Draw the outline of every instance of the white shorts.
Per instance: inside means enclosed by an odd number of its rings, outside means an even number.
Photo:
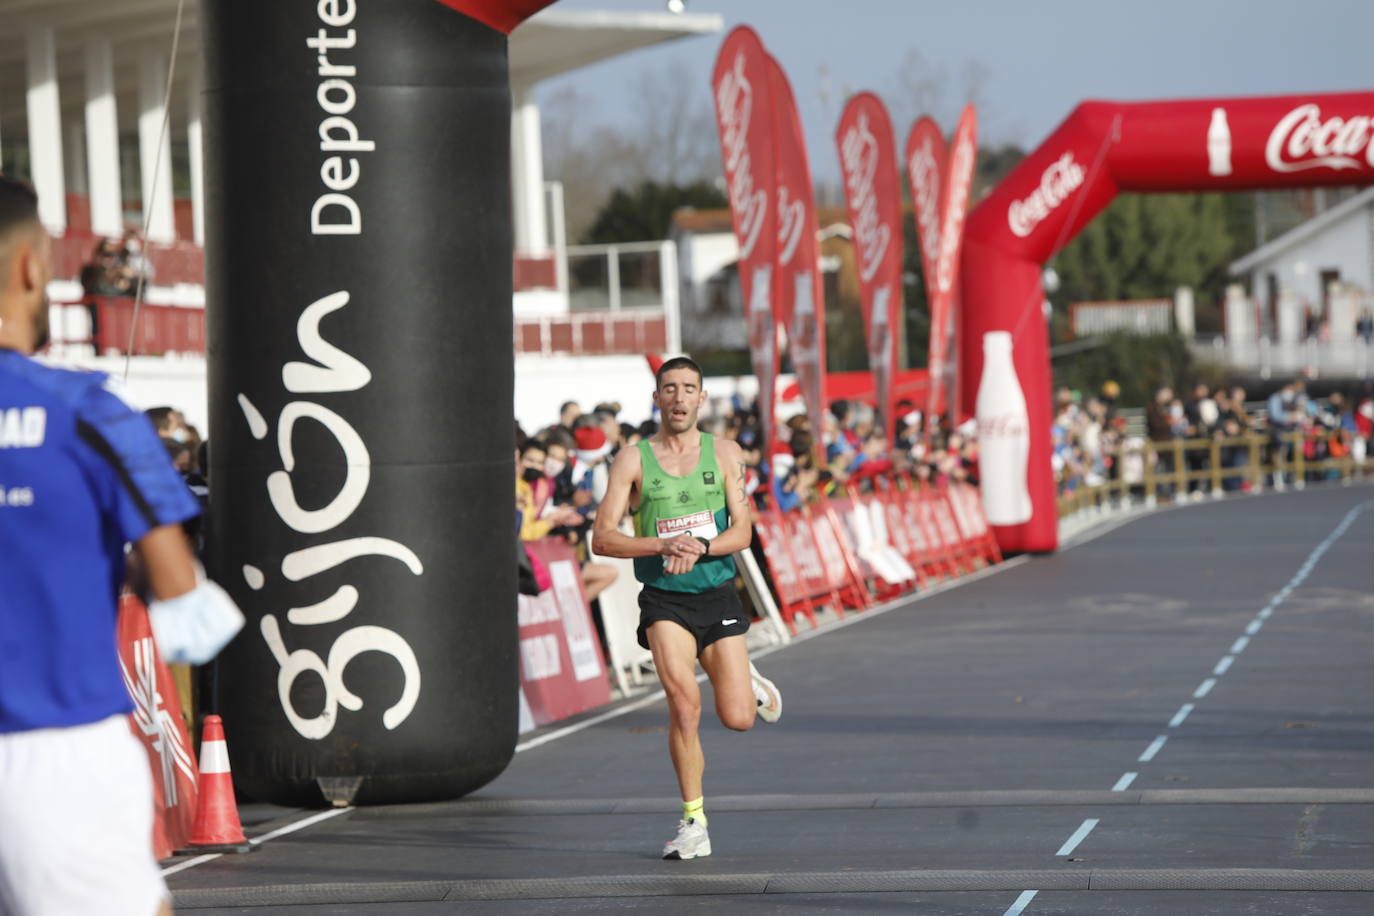
[[[88,725],[0,734],[0,916],[88,916],[96,913],[114,916],[152,916],[168,893],[152,851],[153,797],[147,755],[129,729],[127,716],[119,715]]]

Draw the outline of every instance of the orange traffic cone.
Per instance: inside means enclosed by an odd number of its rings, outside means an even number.
[[[227,750],[221,717],[217,715],[207,715],[204,721],[199,766],[200,774],[196,812],[189,847],[185,852],[195,853],[214,852],[242,853],[252,851],[253,845],[248,842],[243,832],[237,811]]]

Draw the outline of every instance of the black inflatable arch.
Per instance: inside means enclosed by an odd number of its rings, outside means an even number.
[[[403,802],[455,797],[499,775],[513,753],[516,735],[517,671],[513,539],[510,114],[506,31],[548,1],[518,3],[421,0],[206,0],[207,287],[211,423],[210,570],[244,608],[249,624],[219,661],[217,694],[237,785],[254,798],[286,804]]]

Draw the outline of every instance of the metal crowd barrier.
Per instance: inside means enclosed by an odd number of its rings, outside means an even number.
[[[1305,457],[1306,436],[1300,429],[1275,436],[1253,433],[1232,437],[1146,441],[1123,446],[1114,453],[1114,474],[1096,486],[1081,483],[1058,497],[1058,509],[1061,519],[1088,508],[1115,507],[1142,500],[1146,505],[1187,499],[1194,493],[1219,498],[1229,491],[1257,492],[1268,486],[1279,490],[1291,487],[1299,490],[1311,482],[1354,479],[1374,475],[1374,460],[1367,456],[1359,462],[1351,455],[1313,459]],[[1139,472],[1126,470],[1139,463]]]

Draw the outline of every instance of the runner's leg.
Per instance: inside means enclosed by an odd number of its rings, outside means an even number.
[[[699,737],[701,706],[700,690],[696,678],[696,639],[688,630],[675,622],[660,620],[649,626],[646,632],[657,673],[666,693],[669,709],[669,749],[684,802],[702,797],[702,780],[705,763]]]
[[[741,634],[722,638],[708,645],[701,654],[700,661],[710,680],[714,690],[717,714],[722,724],[733,730],[744,731],[750,729],[755,721],[757,703],[751,679],[745,635]]]

